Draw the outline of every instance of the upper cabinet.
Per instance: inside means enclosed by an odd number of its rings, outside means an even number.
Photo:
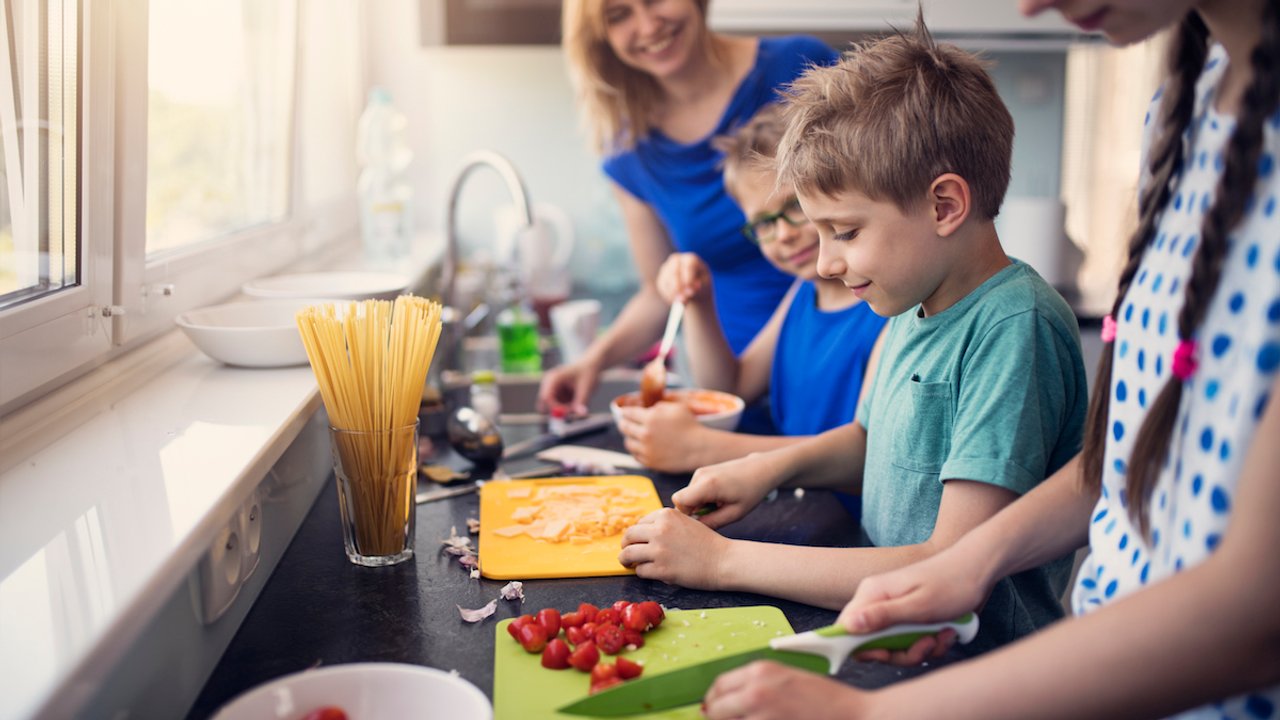
[[[425,46],[456,45],[555,45],[560,43],[560,14],[561,0],[418,0],[421,44]]]

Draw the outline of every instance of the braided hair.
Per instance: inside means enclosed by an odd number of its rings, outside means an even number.
[[[1177,323],[1178,340],[1193,341],[1206,315],[1219,282],[1228,246],[1228,234],[1249,209],[1264,137],[1264,125],[1280,103],[1280,5],[1271,1],[1264,4],[1261,39],[1250,55],[1252,78],[1245,92],[1236,127],[1228,143],[1223,173],[1203,222]],[[1158,137],[1152,146],[1149,163],[1150,179],[1139,200],[1140,223],[1129,244],[1128,260],[1120,276],[1112,317],[1117,316],[1181,172],[1186,130],[1191,124],[1195,101],[1195,87],[1208,53],[1208,30],[1194,10],[1182,20],[1169,52],[1170,81],[1162,107]],[[1151,495],[1168,452],[1185,382],[1174,374],[1157,395],[1136,436],[1127,469],[1126,484],[1130,515],[1146,534],[1149,528],[1147,513]],[[1110,396],[1113,353],[1107,348],[1100,360],[1084,436],[1082,479],[1087,488],[1097,491],[1101,481]]]

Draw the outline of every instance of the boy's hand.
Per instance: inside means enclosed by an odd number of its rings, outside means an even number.
[[[989,590],[980,579],[981,573],[978,569],[969,567],[953,547],[909,566],[864,579],[858,586],[855,596],[840,613],[837,623],[851,633],[864,634],[902,623],[925,623],[952,619],[981,607]],[[897,665],[914,665],[943,656],[954,644],[957,635],[950,629],[936,635],[922,638],[906,651],[873,650],[856,654],[858,660],[886,662]]]
[[[568,406],[572,414],[585,416],[588,412],[587,403],[596,387],[599,375],[598,369],[580,360],[579,362],[562,365],[545,372],[540,383],[538,399],[538,407],[545,411],[560,405]]]
[[[634,568],[638,577],[657,580],[689,588],[714,590],[719,588],[719,565],[730,541],[697,521],[670,508],[662,508],[642,518],[624,533],[619,561],[624,566]]]
[[[650,408],[628,407],[621,410],[622,420],[618,425],[628,451],[646,467],[663,472],[674,473],[690,472],[698,466],[696,456],[702,446],[705,430],[684,403],[660,402]]]
[[[705,264],[695,253],[674,253],[668,256],[659,270],[655,284],[659,295],[669,304],[679,300],[689,303],[705,297],[711,284],[710,272]]]
[[[671,496],[676,509],[690,516],[711,505],[715,508],[699,517],[700,522],[712,528],[717,528],[740,519],[763,500],[766,495],[783,481],[783,473],[768,460],[773,453],[753,453],[741,458],[700,468],[694,474],[689,484]]]
[[[712,720],[747,718],[751,720],[791,720],[802,718],[818,720],[867,717],[867,704],[873,697],[862,691],[821,675],[769,661],[759,661],[719,676],[706,694],[703,705],[703,716]]]

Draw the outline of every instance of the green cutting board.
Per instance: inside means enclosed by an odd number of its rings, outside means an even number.
[[[662,625],[646,634],[644,647],[631,651],[624,651],[621,656],[644,664],[644,677],[722,656],[760,647],[776,636],[793,634],[793,630],[780,609],[771,605],[699,610],[670,610]],[[590,683],[589,674],[572,669],[552,670],[541,667],[539,654],[527,654],[506,630],[512,619],[506,619],[496,625],[494,687],[495,720],[529,720],[582,718],[555,712],[557,708],[587,695]],[[696,720],[701,717],[697,704],[640,716],[650,720]],[[601,661],[614,661],[613,657],[602,654]],[[532,613],[539,608],[525,608]]]

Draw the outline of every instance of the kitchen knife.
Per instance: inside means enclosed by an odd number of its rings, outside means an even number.
[[[757,660],[771,660],[815,672],[835,673],[851,653],[873,649],[906,649],[923,636],[950,628],[955,630],[961,643],[970,642],[977,635],[978,621],[976,614],[969,613],[954,621],[928,624],[901,624],[868,634],[848,634],[841,627],[833,625],[809,632],[773,638],[768,646],[703,662],[645,678],[629,681],[561,707],[558,711],[565,714],[602,717],[620,717],[654,712],[699,702],[719,675]]]

